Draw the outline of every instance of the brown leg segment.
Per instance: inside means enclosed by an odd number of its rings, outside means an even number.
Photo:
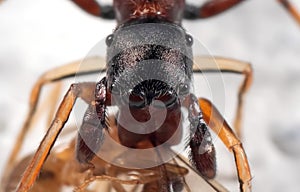
[[[287,0],[278,0],[279,4],[280,2],[292,16],[296,21],[300,26],[300,14],[296,8]]]
[[[45,161],[60,132],[67,121],[72,110],[73,106],[75,102],[78,97],[82,98],[86,102],[90,103],[94,98],[95,83],[81,83],[79,84],[73,84],[68,91],[60,105],[59,108],[51,125],[43,139],[39,147],[29,165],[26,169],[23,175],[19,185],[17,189],[18,192],[23,192],[28,191],[35,181],[40,172],[41,168]]]
[[[199,99],[199,104],[203,114],[203,118],[208,125],[218,136],[229,150],[232,151],[234,156],[240,185],[240,192],[247,192],[251,191],[251,181],[252,177],[251,176],[250,169],[247,157],[242,145],[242,144],[234,133],[230,127],[218,111],[211,102],[205,99]]]
[[[73,2],[77,5],[82,9],[88,13],[95,16],[107,19],[113,19],[115,18],[115,14],[112,6],[104,6],[100,5],[97,1],[93,0],[70,0]]]
[[[244,1],[245,0],[209,0],[199,7],[198,7],[191,5],[186,5],[184,16],[185,19],[202,19],[211,17],[221,13],[235,6]]]
[[[243,108],[245,94],[250,87],[252,83],[252,73],[253,73],[251,65],[248,63],[232,59],[217,57],[211,58],[213,57],[206,57],[202,56],[204,57],[195,57],[194,60],[193,71],[196,72],[224,72],[241,74],[245,76],[245,78],[239,89],[238,96],[238,101],[234,123],[234,128],[236,133],[238,137],[241,137],[242,133],[241,132],[241,124]]]
[[[26,118],[22,128],[17,138],[10,156],[5,167],[4,176],[3,175],[4,181],[14,165],[18,157],[19,152],[22,146],[26,135],[32,123],[32,119],[36,111],[42,87],[47,84],[53,82],[77,75],[81,75],[89,73],[103,72],[106,68],[105,61],[103,58],[97,57],[88,58],[84,61],[85,63],[81,66],[81,61],[77,61],[57,68],[51,70],[42,75],[38,80],[34,86],[31,92],[29,106],[29,111]]]

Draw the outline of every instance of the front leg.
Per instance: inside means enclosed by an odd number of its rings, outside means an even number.
[[[243,75],[245,77],[239,89],[238,96],[238,100],[235,117],[234,122],[234,128],[238,137],[242,136],[241,124],[242,120],[242,115],[244,104],[244,98],[252,83],[253,75],[253,71],[251,66],[249,63],[237,60],[220,57],[214,57],[214,58],[202,56],[198,57],[196,56],[194,59],[193,72],[199,72],[203,73],[210,72],[218,72],[234,73]]]
[[[35,84],[31,92],[28,112],[24,123],[16,139],[15,138],[15,143],[4,170],[4,180],[12,169],[17,159],[24,142],[26,136],[33,122],[33,118],[36,112],[42,89],[44,86],[50,83],[63,80],[69,77],[73,77],[76,75],[83,75],[89,73],[95,73],[104,72],[106,69],[106,64],[104,58],[96,57],[91,57],[84,60],[83,66],[81,60],[70,63],[50,70],[44,73],[38,80]]]
[[[210,127],[218,136],[228,149],[233,153],[237,170],[238,177],[240,185],[240,192],[251,192],[251,179],[252,181],[251,173],[248,161],[247,156],[244,149],[242,144],[238,138],[225,120],[220,113],[211,102],[205,99],[199,98],[199,104],[201,109],[203,113],[203,118]]]
[[[54,119],[46,134],[40,144],[32,159],[26,169],[22,177],[18,187],[16,191],[19,192],[27,192],[31,187],[40,173],[40,171],[56,140],[59,134],[63,128],[68,119],[77,98],[79,97],[88,103],[91,103],[92,99],[91,93],[95,88],[95,83],[80,83],[78,84],[72,84],[69,89],[59,107],[57,111]]]
[[[193,95],[191,95],[190,98],[189,116],[191,136],[189,143],[189,146],[191,150],[190,157],[192,162],[196,168],[200,173],[202,175],[206,178],[211,179],[215,177],[216,173],[216,164],[215,149],[209,132],[206,124],[203,119],[201,111],[199,110],[197,98]]]

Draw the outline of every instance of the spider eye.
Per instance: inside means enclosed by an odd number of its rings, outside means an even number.
[[[187,46],[191,47],[193,44],[193,37],[191,35],[187,34],[186,35],[186,42]]]
[[[110,35],[108,35],[106,39],[106,45],[109,47],[112,43],[114,39],[114,35],[112,34]]]
[[[188,89],[190,88],[188,84],[184,83],[180,83],[178,87],[179,95],[187,95],[188,94],[190,90]]]

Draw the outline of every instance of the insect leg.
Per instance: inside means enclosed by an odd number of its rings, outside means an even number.
[[[209,0],[211,1],[207,1],[199,7],[192,5],[186,5],[184,13],[184,18],[187,19],[202,19],[214,16],[223,12],[235,6],[244,1],[245,0]]]
[[[245,76],[245,78],[239,89],[238,96],[238,101],[234,123],[234,128],[238,137],[241,137],[241,129],[242,115],[244,102],[244,98],[247,91],[250,87],[252,83],[253,76],[252,72],[253,73],[251,65],[248,63],[232,59],[217,57],[212,58],[210,57],[195,57],[194,59],[194,63],[197,63],[201,65],[193,65],[193,71],[196,72],[224,72],[241,74]]]
[[[106,19],[113,19],[115,18],[115,14],[112,6],[105,6],[101,5],[95,0],[70,0],[73,2],[77,5],[82,9],[88,13],[92,15]]]
[[[234,156],[240,185],[240,191],[247,192],[251,191],[251,179],[252,179],[249,166],[248,160],[245,152],[241,143],[230,127],[218,111],[213,105],[210,101],[206,100],[207,99],[199,98],[199,104],[201,109],[203,113],[203,118],[208,125],[218,136],[229,150],[232,151]]]
[[[79,84],[73,84],[68,91],[65,96],[59,107],[59,108],[51,125],[43,139],[39,147],[30,163],[23,174],[19,185],[17,189],[18,192],[23,192],[28,191],[35,181],[40,172],[41,168],[45,161],[60,132],[67,121],[72,110],[73,106],[75,102],[78,97],[82,98],[85,101],[89,103],[94,99],[94,96],[90,93],[94,93],[95,87],[95,83],[81,83]]]
[[[203,119],[201,112],[199,110],[197,98],[193,95],[191,95],[190,98],[189,117],[190,125],[191,137],[189,141],[189,146],[191,150],[189,155],[192,162],[201,175],[209,179],[214,178],[216,173],[216,166],[215,149],[212,142],[211,136],[209,132],[206,124]]]
[[[27,133],[31,125],[33,116],[36,112],[37,106],[41,92],[42,87],[47,84],[53,82],[77,75],[83,75],[89,73],[93,73],[105,71],[106,67],[104,59],[99,57],[92,57],[86,59],[84,65],[81,65],[81,60],[64,65],[54,69],[48,71],[41,76],[35,84],[31,92],[29,104],[29,110],[22,128],[18,135],[11,154],[6,164],[4,174],[5,172],[4,179],[6,176],[10,171],[14,165]]]
[[[300,14],[296,8],[295,9],[294,5],[292,5],[290,1],[286,0],[278,0],[278,2],[282,4],[284,8],[288,11],[297,22],[300,26]]]

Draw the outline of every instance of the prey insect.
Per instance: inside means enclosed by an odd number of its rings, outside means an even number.
[[[176,144],[182,136],[180,132],[184,128],[180,120],[182,115],[181,106],[188,111],[189,130],[190,134],[188,140],[187,146],[190,150],[190,156],[191,162],[199,173],[206,179],[212,178],[216,175],[215,162],[215,150],[208,131],[208,126],[213,130],[233,153],[235,157],[241,191],[251,191],[251,175],[246,156],[241,143],[224,119],[208,100],[196,97],[191,90],[193,73],[215,71],[239,73],[246,76],[239,91],[236,122],[234,127],[239,135],[243,97],[251,82],[252,74],[250,65],[246,63],[229,59],[215,58],[219,66],[210,65],[207,58],[193,56],[191,46],[193,42],[192,37],[187,34],[181,25],[182,18],[192,19],[209,17],[236,5],[242,1],[211,1],[200,7],[185,5],[184,1],[116,1],[113,6],[102,6],[93,1],[75,1],[81,8],[94,15],[106,18],[117,18],[118,25],[113,34],[108,36],[106,65],[101,68],[94,68],[94,65],[85,65],[79,72],[76,65],[65,66],[48,72],[38,81],[32,93],[31,110],[21,135],[25,133],[35,108],[41,87],[48,82],[57,81],[74,75],[106,71],[106,76],[98,82],[73,84],[68,91],[57,112],[54,120],[37,151],[30,162],[18,186],[18,191],[26,191],[33,185],[52,146],[68,118],[76,99],[81,98],[89,105],[76,141],[75,154],[80,166],[87,166],[89,171],[102,164],[94,162],[108,137],[112,135],[115,129],[115,138],[122,145],[130,149],[153,149],[158,159],[152,161],[161,161],[161,152],[154,149],[166,143],[165,151],[169,151],[168,147]],[[130,183],[138,182],[143,185],[142,191],[151,191],[153,185],[157,191],[183,191],[184,181],[176,181],[185,178],[186,170],[162,161],[160,165],[135,172],[145,178],[130,179]],[[118,111],[113,120],[107,121],[107,111],[110,106],[116,106]],[[109,180],[120,184],[123,182],[113,175]],[[121,174],[128,172],[116,167],[117,172]],[[207,63],[199,67],[192,63]],[[174,134],[178,134],[174,140],[169,140]],[[154,180],[144,175],[154,175]],[[10,160],[11,165],[15,162],[15,157]],[[116,122],[116,126],[111,126],[112,122]],[[18,154],[16,149],[13,154]],[[117,191],[123,191],[115,187]],[[160,117],[164,118],[160,122]],[[22,138],[17,141],[22,142]],[[84,181],[92,181],[88,179]]]

